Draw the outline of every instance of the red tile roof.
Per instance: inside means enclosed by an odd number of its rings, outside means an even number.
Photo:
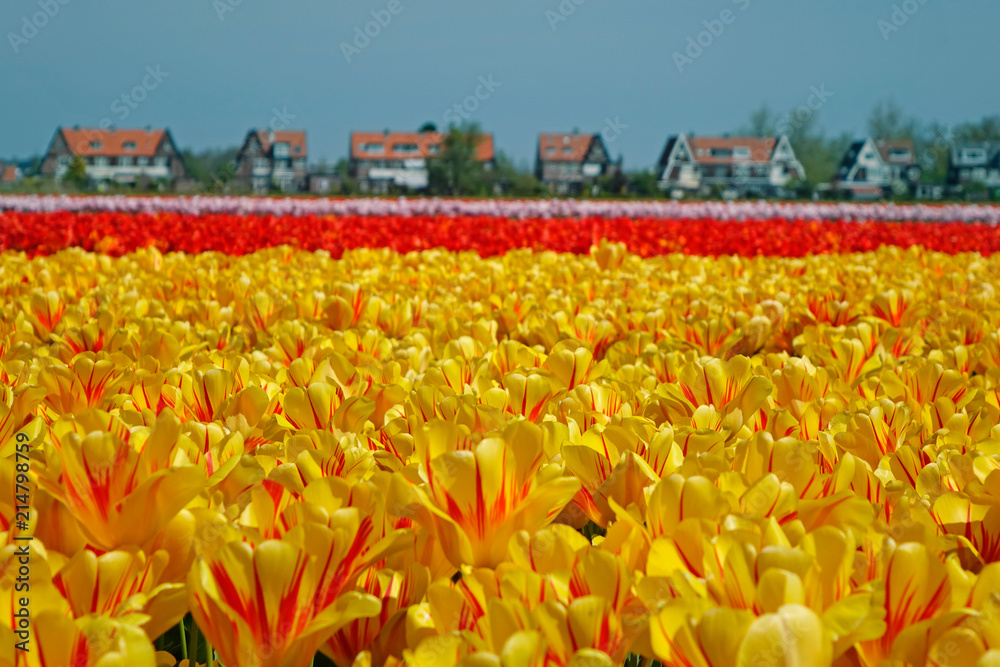
[[[542,133],[539,138],[539,158],[544,161],[555,162],[580,162],[584,160],[595,135],[591,134],[551,133]]]
[[[436,145],[440,148],[445,136],[436,132],[419,133],[415,132],[352,132],[351,137],[351,157],[355,159],[378,160],[398,160],[427,158],[432,156],[431,147]],[[486,133],[482,135],[477,151],[477,159],[481,161],[492,161],[495,156],[493,134]],[[415,147],[412,151],[398,150],[397,147],[406,145]],[[375,146],[380,146],[381,150],[370,150]]]
[[[269,152],[272,139],[274,143],[288,143],[291,157],[296,158],[302,158],[307,157],[307,144],[305,131],[282,131],[272,132],[267,129],[258,129],[257,134],[258,138],[265,152]]]
[[[104,130],[97,128],[62,128],[62,133],[72,154],[83,156],[109,156],[130,155],[150,157],[154,155],[166,131],[162,129],[126,129]],[[126,149],[125,143],[134,143],[135,147]]]
[[[15,182],[17,179],[17,167],[13,165],[6,166],[0,165],[0,178],[0,182]]]
[[[695,160],[700,163],[707,164],[761,163],[769,162],[778,140],[774,137],[689,137],[688,141]],[[732,157],[732,148],[750,148],[750,158],[737,160]],[[728,155],[712,155],[712,150],[719,151],[728,151]]]

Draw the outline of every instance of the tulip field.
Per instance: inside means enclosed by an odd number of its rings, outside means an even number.
[[[613,203],[0,197],[0,615],[0,667],[264,667],[353,666],[1000,667],[1000,216],[993,207],[894,207],[879,205]]]

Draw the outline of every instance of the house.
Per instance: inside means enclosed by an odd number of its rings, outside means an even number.
[[[966,188],[972,184],[981,183],[989,189],[1000,188],[1000,142],[961,142],[952,146],[949,155],[947,182],[952,188]]]
[[[236,174],[234,180],[244,188],[258,194],[267,193],[272,187],[285,192],[298,192],[305,191],[308,185],[307,152],[306,132],[300,130],[290,131],[272,131],[265,129],[250,129],[236,158]]]
[[[878,141],[869,138],[851,143],[831,183],[831,189],[855,199],[874,198],[909,192],[916,195],[923,171],[917,163],[914,145],[911,140]]]
[[[356,181],[361,192],[387,194],[393,187],[408,190],[420,190],[428,188],[429,182],[428,161],[441,156],[443,149],[444,135],[438,132],[352,132],[350,142],[349,176]],[[495,154],[493,134],[482,134],[475,158],[483,163],[485,169],[492,169],[495,165]]]
[[[0,187],[9,187],[21,181],[22,177],[22,170],[15,164],[7,164],[0,160]]]
[[[59,127],[49,146],[42,164],[41,173],[59,179],[63,177],[74,157],[82,158],[86,166],[86,174],[92,182],[100,183],[111,182],[123,184],[148,184],[153,181],[166,181],[172,185],[186,176],[184,161],[168,129],[118,129],[82,128],[76,126],[72,128]]]
[[[685,192],[707,194],[714,187],[735,191],[741,195],[767,196],[776,194],[791,181],[805,179],[805,170],[797,158],[787,137],[698,137],[681,134],[669,138],[658,163],[658,186],[681,197]]]
[[[598,134],[583,134],[575,133],[543,133],[539,136],[535,175],[540,182],[559,195],[582,195],[586,187],[593,188],[597,178],[609,173],[616,166],[610,158],[602,137]]]

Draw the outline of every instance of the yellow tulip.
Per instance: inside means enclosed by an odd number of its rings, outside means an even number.
[[[296,546],[288,542],[267,541],[253,547],[245,543],[231,543],[212,557],[197,561],[188,580],[190,610],[200,629],[215,648],[224,664],[236,667],[249,665],[294,667],[308,665],[319,648],[334,632],[353,620],[379,614],[380,602],[372,596],[342,589],[346,582],[337,572],[338,559],[333,554],[313,553],[308,550],[314,541],[328,541],[333,536],[321,535],[315,539],[306,537],[304,546]],[[317,525],[313,530],[322,531]]]
[[[389,491],[389,507],[399,507],[396,513],[410,516],[437,537],[450,561],[456,568],[464,564],[491,567],[502,561],[506,555],[509,543],[515,533],[527,527],[538,529],[550,523],[581,487],[578,480],[561,476],[543,465],[541,429],[536,429],[517,441],[492,438],[485,439],[472,451],[454,451],[430,460],[425,488],[396,473]]]
[[[205,474],[201,468],[191,465],[169,465],[168,451],[158,445],[137,449],[138,437],[126,442],[113,433],[94,431],[82,435],[75,430],[68,430],[59,439],[59,464],[49,461],[47,467],[39,471],[39,486],[67,508],[88,540],[98,548],[110,550],[129,545],[143,545],[152,538],[204,488]],[[160,428],[169,429],[169,419]],[[163,443],[168,448],[172,443]]]

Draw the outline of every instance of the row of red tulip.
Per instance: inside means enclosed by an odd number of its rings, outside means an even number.
[[[591,218],[514,220],[485,216],[248,216],[225,214],[196,215],[173,213],[144,214],[55,212],[51,213],[25,213],[10,211],[0,213],[0,250],[24,251],[33,256],[50,254],[65,248],[78,247],[117,256],[151,245],[162,251],[204,252],[215,251],[241,256],[268,247],[287,245],[306,250],[326,250],[337,258],[347,249],[367,247],[407,252],[440,247],[455,251],[473,250],[483,256],[499,255],[520,247],[583,254],[602,239],[624,243],[630,251],[645,257],[676,253],[697,255],[790,256],[871,251],[881,246],[920,247],[949,253],[976,252],[987,254],[1000,251],[1000,228],[984,224],[791,221],[779,218],[739,222],[710,219],[674,219]]]

